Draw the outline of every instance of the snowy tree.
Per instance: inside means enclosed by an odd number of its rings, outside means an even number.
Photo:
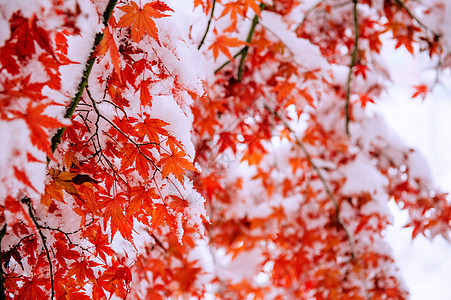
[[[392,221],[387,205],[390,200],[409,213],[413,239],[418,235],[450,239],[451,207],[448,196],[436,189],[423,156],[400,140],[371,107],[385,93],[390,77],[381,49],[385,41],[394,40],[396,49],[402,47],[415,56],[426,52],[438,75],[451,67],[451,1],[440,0],[428,1],[396,0],[372,1],[304,0],[237,0],[151,1],[36,0],[0,2],[0,167],[1,247],[0,292],[2,299],[165,299],[169,298],[278,299],[403,299],[409,297],[383,234]],[[412,82],[412,98],[423,98],[440,80],[439,75],[434,82]]]

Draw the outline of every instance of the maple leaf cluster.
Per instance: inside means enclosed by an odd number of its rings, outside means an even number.
[[[445,62],[439,66],[445,70],[448,52],[439,32],[428,27],[413,13],[427,8],[407,1],[385,1],[378,6],[371,1],[321,1],[309,8],[302,1],[289,0],[268,2],[259,0],[129,1],[75,1],[42,1],[26,8],[22,5],[0,6],[1,18],[9,27],[7,35],[0,35],[0,135],[3,139],[0,202],[0,286],[6,298],[33,299],[162,299],[184,297],[238,299],[407,299],[407,295],[383,236],[391,218],[386,208],[390,198],[409,213],[413,238],[421,234],[432,238],[439,235],[449,239],[451,212],[448,196],[433,188],[432,182],[422,173],[422,156],[393,137],[379,116],[366,111],[385,90],[388,73],[379,63],[383,34],[394,36],[395,48],[404,47],[412,54],[427,50],[430,57]],[[431,87],[419,83],[412,97],[425,96]]]

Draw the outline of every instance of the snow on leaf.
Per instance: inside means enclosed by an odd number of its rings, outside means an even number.
[[[20,113],[27,123],[29,127],[30,131],[30,138],[32,143],[39,149],[47,153],[47,155],[51,155],[50,147],[50,143],[48,133],[43,129],[56,128],[61,127],[65,125],[54,119],[42,113],[47,106],[43,104],[37,105],[33,107],[31,100],[28,104],[26,113]]]
[[[116,44],[112,35],[110,32],[109,27],[105,27],[103,37],[101,41],[98,45],[94,53],[95,56],[101,55],[105,55],[109,50],[111,61],[120,81],[122,81],[122,78],[120,64],[119,53]]]

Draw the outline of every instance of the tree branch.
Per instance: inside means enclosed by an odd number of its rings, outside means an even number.
[[[39,225],[40,230],[41,229],[44,229],[52,231],[56,231],[64,235],[71,245],[78,247],[85,251],[88,251],[88,248],[83,247],[78,244],[75,243],[71,240],[70,236],[79,232],[83,229],[83,227],[71,232],[66,232],[62,230],[59,228],[54,228],[47,226]],[[84,225],[82,226],[87,227],[93,224],[95,220],[93,216],[92,218],[89,222],[84,224]]]
[[[265,109],[272,113],[275,117],[281,121],[284,126],[293,136],[297,145],[300,147],[306,158],[308,162],[311,166],[318,176],[322,184],[325,191],[332,202],[336,212],[336,220],[337,222],[345,232],[350,248],[352,261],[356,261],[356,256],[354,242],[347,226],[341,219],[338,202],[331,190],[327,182],[320,169],[313,160],[308,150],[305,145],[296,135],[294,131],[288,123],[289,122],[285,121],[281,115],[267,104],[264,104]]]
[[[242,51],[241,56],[237,77],[238,82],[240,82],[241,81],[244,67],[244,63],[248,53],[249,46],[245,46]],[[253,19],[251,27],[246,40],[246,41],[249,45],[251,41],[254,33],[255,32],[255,28],[258,23],[258,15],[256,14]],[[260,6],[260,10],[261,12],[264,8],[265,4],[261,2]]]
[[[230,63],[231,63],[231,60],[228,60],[224,63],[214,71],[214,74],[216,74],[222,69]],[[235,59],[236,58],[244,52],[244,49],[247,47],[244,47],[232,57]]]
[[[216,0],[213,0],[212,8],[209,20],[208,21],[206,30],[198,47],[198,49],[199,51],[202,46],[208,33],[211,23],[214,13],[215,10]]]
[[[357,13],[357,8],[358,0],[353,0],[353,14],[354,26],[355,36],[354,47],[351,56],[351,61],[349,69],[346,91],[346,102],[345,106],[346,122],[345,127],[346,133],[349,137],[350,133],[349,129],[350,117],[349,107],[350,103],[351,86],[352,76],[352,72],[355,65],[358,48],[359,37],[359,33]]]
[[[418,23],[421,27],[427,31],[428,31],[433,34],[436,39],[438,39],[441,35],[437,33],[431,29],[427,26],[413,14],[409,8],[407,8],[407,7],[403,1],[399,0],[395,0],[395,1],[400,7],[404,9],[409,16]]]
[[[6,292],[4,284],[4,278],[3,265],[1,261],[0,262],[0,300],[4,300],[6,297]],[[1,251],[1,244],[2,240],[6,234],[6,230],[7,224],[5,223],[3,227],[0,231],[0,253]]]
[[[80,82],[76,93],[68,107],[64,116],[66,118],[71,118],[80,99],[84,89],[87,84],[90,73],[94,64],[96,58],[93,53],[97,46],[103,38],[103,32],[101,33],[97,33],[94,42],[94,44],[91,51],[90,58],[87,62]],[[61,141],[63,135],[67,127],[61,127],[51,139],[51,148],[52,154]],[[105,27],[108,25],[108,21],[110,17],[117,2],[117,0],[110,0],[105,11],[103,15],[103,23]]]
[[[28,206],[28,208],[29,214],[38,231],[42,241],[45,252],[49,265],[50,276],[51,286],[51,299],[53,299],[55,293],[54,288],[53,267],[50,256],[49,250],[46,242],[46,238],[44,234],[42,232],[42,227],[37,221],[35,216],[33,212],[32,204],[30,199],[26,197],[22,198],[22,202]]]

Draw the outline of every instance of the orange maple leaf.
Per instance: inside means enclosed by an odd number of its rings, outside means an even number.
[[[94,274],[93,267],[96,267],[98,264],[94,262],[90,261],[82,260],[81,261],[77,261],[73,262],[70,266],[70,269],[67,276],[71,277],[74,276],[78,285],[84,285],[87,279],[92,282],[96,279]]]
[[[152,199],[158,199],[161,197],[156,193],[154,188],[147,188],[143,186],[139,186],[137,187],[133,187],[131,191],[131,198],[126,213],[126,218],[134,215],[142,208],[150,215],[153,211],[152,203],[153,203]]]
[[[229,17],[232,22],[230,26],[224,30],[227,32],[231,32],[236,30],[237,20],[238,15],[244,18],[246,18],[248,11],[250,7],[259,17],[261,17],[260,12],[260,8],[257,2],[262,2],[259,0],[239,0],[241,1],[229,2],[224,5],[224,9],[219,17],[219,19],[229,14],[231,15]]]
[[[205,13],[209,12],[212,7],[212,1],[210,0],[194,0],[194,8],[196,8],[200,5]]]
[[[197,262],[198,261],[185,261],[183,266],[178,268],[174,268],[174,279],[178,281],[180,286],[180,290],[185,292],[190,290],[190,289],[195,282],[198,275],[201,271],[201,268],[195,266]]]
[[[208,50],[213,50],[213,55],[216,61],[216,59],[219,53],[219,51],[226,55],[230,60],[234,60],[228,48],[231,47],[238,47],[244,45],[250,45],[247,43],[242,41],[237,38],[230,38],[222,35],[217,37],[215,42],[209,46]]]
[[[159,163],[162,165],[162,175],[165,179],[171,172],[176,178],[176,179],[183,183],[183,175],[185,174],[185,170],[197,171],[193,164],[189,160],[185,158],[186,154],[182,151],[175,149],[172,155],[170,155],[163,153]]]
[[[166,126],[170,124],[166,122],[159,119],[146,117],[143,121],[142,123],[138,123],[133,127],[136,129],[141,140],[142,140],[146,135],[149,140],[149,142],[152,142],[159,143],[160,141],[159,135],[163,135],[168,136],[169,134],[167,130],[162,127]]]
[[[138,87],[140,90],[140,100],[142,105],[151,107],[152,105],[152,96],[150,93],[149,89],[150,87],[155,81],[149,80],[143,80],[138,86]]]
[[[166,205],[158,203],[156,204],[155,205],[154,210],[152,214],[151,225],[151,230],[153,230],[163,224],[166,219],[168,215],[168,211],[167,210]]]
[[[62,172],[56,169],[50,169],[50,175],[51,175],[53,179],[55,184],[54,187],[59,189],[63,188],[66,192],[72,195],[78,195],[78,191],[72,183],[72,179],[79,174],[75,172],[70,172],[64,171]]]
[[[173,151],[177,148],[183,150],[184,150],[184,145],[174,137],[170,135],[168,135],[168,137],[166,141],[167,146],[169,147],[171,151]]]
[[[124,210],[121,205],[121,202],[125,202],[125,198],[121,196],[116,196],[116,198],[108,200],[105,205],[104,219],[105,225],[108,220],[110,220],[110,224],[112,235],[113,237],[118,229],[120,233],[126,240],[132,241],[132,233],[133,223],[132,219],[128,218],[124,215]]]
[[[170,209],[171,209],[176,212],[183,213],[184,213],[185,208],[188,207],[188,203],[185,199],[181,198],[178,196],[174,195],[170,195],[170,197],[172,200],[169,205]]]
[[[367,103],[373,103],[373,104],[375,103],[373,99],[369,96],[366,94],[361,94],[359,97],[359,101],[361,106],[364,107],[366,107]]]
[[[131,33],[133,41],[137,42],[141,41],[142,37],[146,33],[153,38],[159,43],[158,34],[158,30],[155,23],[153,19],[158,18],[166,17],[170,16],[165,14],[161,12],[168,11],[174,11],[165,4],[160,1],[156,1],[145,4],[141,9],[133,0],[130,5],[125,5],[118,8],[125,13],[118,22],[118,26],[121,27],[131,26]]]
[[[149,145],[145,145],[139,146],[139,148],[132,144],[126,144],[123,148],[124,153],[124,157],[122,160],[121,171],[123,171],[134,164],[135,164],[136,169],[140,175],[145,179],[149,178],[149,172],[150,168],[149,164],[154,160],[153,156],[149,149]]]

